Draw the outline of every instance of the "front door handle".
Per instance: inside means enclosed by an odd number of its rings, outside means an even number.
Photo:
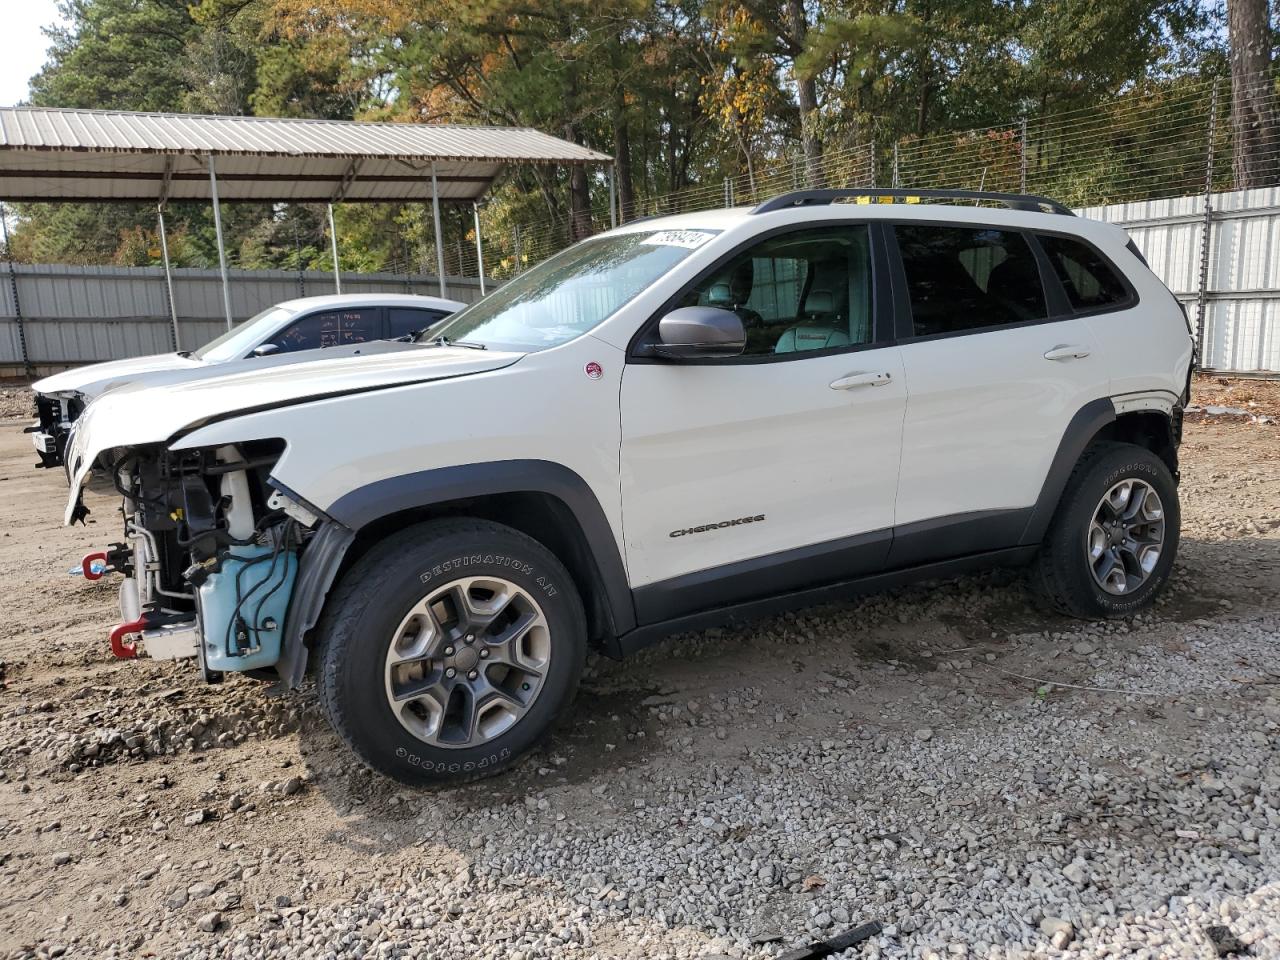
[[[1044,358],[1053,361],[1064,361],[1076,359],[1082,359],[1089,356],[1089,350],[1085,347],[1070,345],[1057,345],[1043,354]]]
[[[887,372],[869,372],[865,373],[856,373],[835,380],[830,383],[830,388],[836,390],[847,390],[862,386],[881,386],[891,382],[891,374]]]

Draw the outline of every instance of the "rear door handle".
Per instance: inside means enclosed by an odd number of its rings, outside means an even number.
[[[868,372],[866,373],[856,373],[832,381],[829,386],[834,390],[847,390],[863,386],[881,386],[891,382],[891,374],[887,372]]]
[[[1044,353],[1043,358],[1054,361],[1064,361],[1076,359],[1081,359],[1089,356],[1089,350],[1085,347],[1070,345],[1058,345]]]

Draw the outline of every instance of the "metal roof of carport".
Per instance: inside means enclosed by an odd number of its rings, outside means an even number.
[[[434,163],[440,200],[466,202],[480,198],[506,166],[524,164],[607,164],[611,157],[529,128],[169,114],[31,107],[0,108],[0,200],[101,201],[211,200],[207,157],[217,158],[217,194],[222,201],[356,202],[415,201],[431,198],[431,167]]]
[[[507,166],[521,164],[610,164],[612,157],[529,128],[221,116],[31,107],[0,107],[0,201],[97,202],[156,202],[175,350],[178,346],[177,316],[172,294],[164,212],[167,202],[208,200],[212,204],[227,327],[234,325],[219,203],[227,201],[327,203],[336,290],[341,293],[338,245],[332,205],[343,202],[431,202],[440,296],[447,297],[440,213],[441,202],[476,202]],[[479,276],[484,293],[483,255],[478,208],[473,208]],[[610,220],[616,219],[613,169],[609,167]],[[20,309],[18,325],[24,360],[28,365]]]

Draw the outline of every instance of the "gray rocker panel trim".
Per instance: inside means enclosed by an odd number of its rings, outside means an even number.
[[[637,619],[642,624],[652,624],[705,610],[866,575],[883,569],[892,538],[891,530],[883,529],[702,570],[639,587],[634,592]]]
[[[634,627],[635,617],[630,588],[618,544],[604,511],[589,485],[578,474],[559,463],[540,460],[507,460],[455,466],[416,472],[377,481],[343,495],[326,510],[329,516],[354,531],[382,517],[402,511],[456,500],[509,493],[542,493],[558,499],[570,511],[578,523],[604,589],[604,599],[616,631],[622,633]]]

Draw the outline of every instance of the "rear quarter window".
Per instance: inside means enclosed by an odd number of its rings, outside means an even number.
[[[1049,235],[1038,235],[1038,239],[1065,291],[1072,308],[1078,311],[1093,311],[1125,307],[1131,299],[1130,291],[1116,270],[1104,256],[1092,246],[1071,238]]]

